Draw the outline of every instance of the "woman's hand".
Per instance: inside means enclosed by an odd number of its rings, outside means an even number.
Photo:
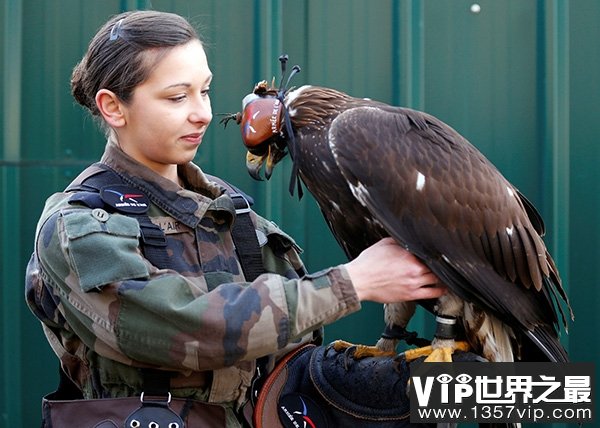
[[[437,298],[446,293],[447,289],[431,271],[412,254],[397,244],[393,238],[384,238],[365,250],[356,258],[345,265],[355,288],[360,301],[367,300],[382,303],[389,303],[425,299]]]

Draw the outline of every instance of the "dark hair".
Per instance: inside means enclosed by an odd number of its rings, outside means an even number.
[[[131,11],[114,16],[99,30],[91,41],[83,58],[74,68],[71,79],[71,92],[77,102],[88,109],[94,117],[101,115],[95,103],[96,93],[101,89],[107,89],[113,92],[124,102],[129,101],[136,86],[144,82],[160,58],[172,48],[199,38],[197,32],[186,19],[176,14],[154,11]],[[157,55],[147,55],[150,50]]]

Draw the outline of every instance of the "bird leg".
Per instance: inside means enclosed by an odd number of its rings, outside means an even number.
[[[469,347],[468,343],[464,341],[456,341],[456,326],[457,318],[439,315],[436,317],[437,327],[433,342],[430,346],[408,350],[403,353],[408,362],[421,357],[426,356],[425,362],[452,362],[452,355],[455,350],[468,351]]]
[[[353,351],[352,357],[356,359],[370,357],[388,357],[397,355],[396,347],[400,341],[405,341],[409,344],[423,345],[423,341],[428,344],[430,342],[418,338],[416,333],[407,331],[406,327],[415,312],[416,306],[415,302],[398,302],[400,303],[384,304],[385,330],[378,341],[375,346],[357,345],[351,344],[347,342],[338,340],[332,344],[336,351]]]
[[[400,341],[404,341],[408,344],[414,344],[424,346],[431,341],[418,337],[417,332],[410,332],[406,330],[405,326],[395,324],[391,326],[387,325],[385,330],[378,341],[375,346],[356,345],[340,340],[334,342],[333,346],[336,351],[342,351],[353,350],[353,358],[358,359],[368,357],[374,357],[397,356],[396,347]]]
[[[436,307],[436,330],[431,346],[427,347],[408,350],[404,353],[405,358],[410,361],[423,356],[428,356],[424,361],[431,362],[452,362],[452,355],[455,350],[467,351],[469,348],[468,342],[456,341],[458,330],[457,320],[462,319],[464,311],[464,302],[452,293],[448,293],[439,298]]]
[[[337,340],[332,343],[332,348],[338,352],[344,351],[349,353],[352,352],[351,356],[355,359],[359,359],[369,357],[379,357],[396,356],[395,345],[390,349],[381,349],[378,344],[374,346],[362,345],[358,345],[354,344],[341,340]]]

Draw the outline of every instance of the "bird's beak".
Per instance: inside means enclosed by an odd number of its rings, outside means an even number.
[[[269,180],[276,164],[285,156],[287,152],[281,149],[275,144],[269,144],[266,154],[256,155],[248,151],[246,158],[246,164],[249,175],[258,181],[262,181],[260,174],[260,170],[264,164],[265,170],[265,178]]]
[[[268,180],[272,174],[273,170],[275,166],[287,153],[284,149],[280,149],[278,145],[274,144],[269,145],[269,149],[266,161],[265,170],[265,176]]]
[[[260,170],[265,160],[266,155],[255,155],[248,151],[246,157],[246,164],[249,175],[253,178],[258,181],[262,181],[260,174]]]

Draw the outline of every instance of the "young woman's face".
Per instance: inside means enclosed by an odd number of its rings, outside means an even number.
[[[191,161],[195,155],[207,128],[212,119],[212,113],[209,95],[209,88],[212,76],[203,47],[197,39],[172,49],[155,66],[147,80],[134,89],[130,102],[122,106],[124,112],[125,124],[115,130],[119,144],[126,153],[163,176],[173,179],[173,173],[176,169],[176,165]]]

